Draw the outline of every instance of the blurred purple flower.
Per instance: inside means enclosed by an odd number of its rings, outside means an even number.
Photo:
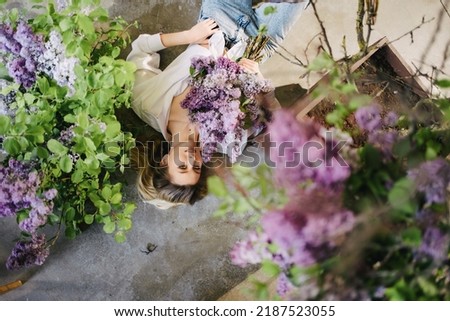
[[[277,283],[277,293],[283,298],[284,298],[288,295],[290,291],[292,291],[295,287],[290,281],[286,275],[287,274],[282,273],[278,278]]]
[[[429,256],[436,261],[441,262],[446,259],[448,255],[450,236],[449,234],[444,232],[435,226],[427,228],[423,237],[422,243],[419,249],[419,253],[424,254]]]
[[[444,203],[447,198],[447,191],[450,181],[450,165],[445,159],[440,158],[423,163],[417,168],[409,171],[408,176],[415,182],[417,190],[424,193],[428,204],[435,203]]]
[[[279,110],[274,113],[272,121],[269,125],[270,138],[272,145],[270,152],[270,159],[276,166],[275,174],[280,185],[290,190],[295,194],[296,187],[300,184],[312,184],[312,189],[314,186],[331,187],[341,185],[350,175],[351,169],[344,158],[339,147],[346,148],[348,141],[339,141],[333,136],[332,132],[327,132],[318,124],[312,121],[299,122],[291,112],[287,110]]]
[[[383,118],[383,124],[388,127],[394,127],[397,123],[399,118],[397,114],[396,113],[391,111]]]
[[[380,129],[382,125],[382,121],[380,113],[380,110],[378,106],[370,105],[372,106],[363,107],[358,109],[355,114],[356,122],[360,128],[369,132]]]
[[[394,131],[387,132],[382,130],[378,130],[373,132],[369,133],[368,139],[368,143],[372,145],[378,149],[383,154],[385,158],[392,158],[392,152],[393,148],[399,137],[398,132]]]
[[[253,231],[248,234],[247,239],[237,242],[230,253],[230,256],[232,263],[241,267],[245,267],[249,264],[256,264],[260,263],[265,259],[271,258],[271,254],[266,247],[268,240],[266,235],[257,233]]]
[[[24,267],[28,267],[34,265],[42,265],[49,254],[49,250],[46,246],[45,235],[39,235],[33,234],[31,240],[27,241],[21,241],[17,242],[10,255],[6,263],[7,270],[15,270]]]

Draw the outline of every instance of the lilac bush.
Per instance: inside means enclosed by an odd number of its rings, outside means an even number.
[[[16,268],[42,264],[49,253],[51,246],[58,237],[64,236],[72,240],[91,224],[100,223],[107,234],[113,234],[118,243],[126,241],[126,232],[132,228],[131,216],[136,205],[122,201],[122,183],[112,181],[111,174],[119,170],[123,173],[129,161],[128,152],[135,142],[131,133],[123,132],[115,114],[116,108],[130,107],[135,68],[133,64],[118,58],[120,51],[129,44],[128,25],[122,18],[111,19],[99,0],[86,2],[49,0],[45,6],[35,6],[32,14],[22,10],[4,8],[4,2],[0,2],[2,13],[0,17],[0,150],[0,217],[15,217],[20,231],[20,240],[15,246],[7,263],[8,268]],[[55,233],[49,243],[45,234]],[[99,29],[100,21],[104,26]]]
[[[189,117],[191,121],[199,126],[200,138],[203,148],[202,156],[205,161],[209,161],[213,153],[219,150],[221,145],[223,151],[230,150],[231,161],[235,162],[237,157],[241,154],[241,145],[246,130],[255,131],[260,130],[264,122],[261,106],[256,105],[256,95],[271,90],[269,82],[254,74],[249,74],[237,63],[225,57],[214,58],[210,57],[197,57],[192,60],[191,75],[191,84],[192,88],[182,103],[181,106],[189,111]]]

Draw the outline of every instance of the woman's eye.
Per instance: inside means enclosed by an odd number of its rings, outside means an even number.
[[[180,164],[179,169],[184,170],[188,169],[187,168],[187,166],[185,165],[181,165]]]

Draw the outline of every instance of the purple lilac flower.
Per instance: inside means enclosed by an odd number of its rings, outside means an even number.
[[[392,152],[393,148],[399,137],[398,132],[396,131],[386,131],[378,130],[373,132],[369,133],[368,138],[368,142],[379,150],[384,156],[384,157],[388,159],[392,157]]]
[[[17,26],[16,30],[13,30],[11,26],[6,24],[0,24],[0,39],[2,44],[0,47],[0,53],[5,61],[10,75],[16,83],[23,85],[27,89],[34,85],[36,78],[36,74],[38,63],[38,59],[42,54],[44,50],[42,36],[34,34],[30,26],[25,21],[20,21]]]
[[[435,203],[443,203],[446,201],[447,191],[450,181],[450,166],[448,162],[441,158],[432,161],[428,161],[420,165],[420,167],[409,171],[408,176],[415,182],[417,190],[425,194],[426,199],[428,204]]]
[[[330,249],[337,246],[336,241],[340,236],[344,235],[353,229],[355,222],[353,214],[349,211],[345,210],[338,211],[330,215],[322,215],[322,213],[317,213],[305,214],[298,208],[292,210],[286,209],[271,212],[265,215],[262,220],[263,229],[267,236],[273,243],[279,247],[279,252],[283,257],[286,264],[283,268],[287,267],[291,264],[295,264],[301,266],[308,266],[321,260],[324,255],[325,249]]]
[[[319,124],[312,121],[299,122],[291,112],[287,110],[279,110],[274,113],[272,122],[269,125],[270,139],[273,144],[270,153],[270,158],[276,167],[275,175],[282,186],[295,192],[295,187],[300,184],[309,183],[322,186],[333,186],[338,185],[345,181],[350,175],[350,167],[344,159],[336,145],[340,143],[331,135],[326,134]]]
[[[428,255],[433,259],[438,262],[440,262],[446,259],[448,255],[450,236],[449,234],[444,232],[436,227],[428,227],[425,232],[422,242],[421,246],[419,248],[419,253]]]
[[[49,254],[49,250],[46,244],[45,235],[39,235],[33,234],[31,240],[27,241],[21,241],[17,242],[10,255],[7,261],[6,266],[8,270],[13,270],[34,265],[42,265]]]
[[[12,159],[10,159],[7,167],[0,165],[0,217],[8,217],[16,215],[17,212],[24,210],[29,210],[29,216],[20,222],[19,226],[22,230],[33,234],[38,228],[47,222],[48,215],[52,213],[53,209],[53,204],[52,200],[56,197],[57,193],[54,189],[44,192],[43,199],[39,194],[41,180],[40,176],[35,172],[30,164],[26,164]]]
[[[397,114],[396,113],[391,111],[383,118],[383,124],[388,127],[394,127],[397,123],[399,118]]]
[[[258,128],[261,111],[260,107],[256,105],[256,95],[263,91],[271,90],[268,82],[259,78],[255,75],[247,74],[236,62],[224,57],[215,58],[209,57],[200,57],[192,59],[192,73],[191,84],[192,88],[181,105],[184,109],[188,109],[191,122],[198,124],[203,148],[203,161],[209,161],[213,153],[222,146],[222,150],[228,150],[233,163],[241,153],[241,146],[244,135],[244,131],[254,126]],[[251,121],[251,126],[247,124],[247,118]],[[240,103],[246,100],[246,104]]]
[[[382,124],[382,121],[379,107],[373,105],[365,107],[358,109],[355,114],[356,121],[359,127],[369,132],[380,129]]]
[[[287,274],[282,273],[278,278],[277,283],[277,293],[283,298],[287,297],[288,293],[294,289],[294,286],[290,281],[286,275]]]
[[[266,246],[268,239],[266,235],[257,233],[253,231],[248,234],[247,239],[237,242],[230,253],[230,256],[232,263],[241,267],[245,267],[249,264],[256,264],[260,263],[265,259],[271,258],[271,254],[268,250]]]

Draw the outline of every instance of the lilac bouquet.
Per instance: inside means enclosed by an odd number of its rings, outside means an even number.
[[[216,59],[212,57],[197,57],[192,60],[190,84],[192,88],[181,105],[184,109],[188,109],[191,122],[198,124],[203,151],[203,161],[209,161],[213,153],[222,150],[228,153],[233,163],[241,153],[241,146],[244,141],[246,131],[253,132],[260,131],[264,124],[265,120],[263,108],[258,105],[256,98],[258,94],[270,91],[272,89],[268,81],[261,78],[257,75],[248,73],[237,63],[225,57],[220,57]]]

